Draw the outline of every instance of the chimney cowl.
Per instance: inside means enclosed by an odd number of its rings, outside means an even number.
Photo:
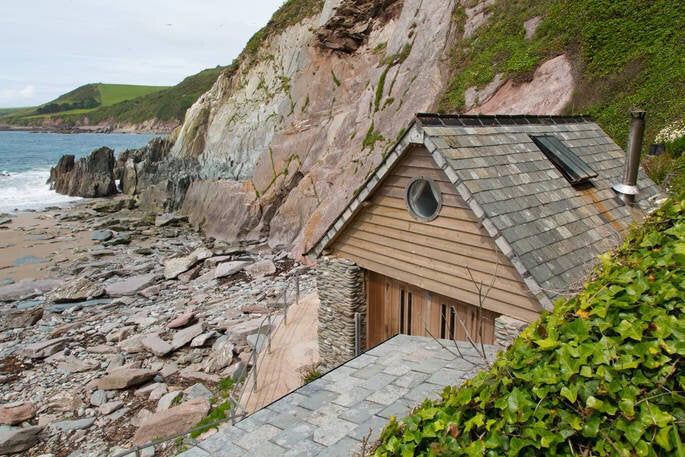
[[[645,126],[645,111],[631,111],[631,119],[626,158],[625,175],[622,183],[614,185],[612,189],[618,193],[621,199],[627,203],[634,203],[635,197],[639,192],[637,185],[637,179],[639,168],[641,150]]]

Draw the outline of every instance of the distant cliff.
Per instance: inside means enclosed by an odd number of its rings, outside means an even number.
[[[453,0],[290,0],[275,14],[271,22],[251,40],[242,55],[188,111],[183,124],[171,137],[170,159],[192,161],[196,176],[185,193],[182,209],[211,235],[224,239],[267,238],[272,245],[289,246],[296,256],[321,234],[400,135],[414,113],[438,110],[490,113],[557,114],[589,110],[620,143],[626,135],[628,110],[636,104],[650,111],[652,133],[684,111],[684,97],[676,97],[685,88],[685,70],[669,67],[665,74],[651,75],[655,64],[655,47],[636,51],[607,42],[614,52],[599,53],[596,34],[622,42],[635,26],[634,1],[623,0],[603,17],[588,0],[570,3],[553,0],[520,2]],[[677,26],[685,15],[681,2],[656,1],[653,8],[668,8],[673,14],[666,18],[653,11],[644,20],[656,36],[642,34],[636,44],[645,46],[646,37],[663,47],[658,58],[679,61],[667,43],[682,43],[684,27]],[[669,33],[656,32],[653,15]],[[660,104],[653,94],[669,98],[669,104]],[[604,58],[610,74],[598,66]],[[623,14],[625,23],[615,23]]]

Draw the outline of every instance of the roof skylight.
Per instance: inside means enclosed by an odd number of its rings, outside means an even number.
[[[545,155],[557,168],[566,179],[573,185],[578,185],[586,182],[599,175],[591,168],[557,137],[552,135],[544,135],[536,136],[530,135],[530,137],[538,147]]]

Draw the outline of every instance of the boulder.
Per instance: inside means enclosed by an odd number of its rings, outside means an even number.
[[[0,301],[11,302],[19,300],[25,297],[40,295],[51,290],[56,287],[62,284],[62,281],[51,279],[43,279],[39,280],[25,279],[16,283],[0,287]]]
[[[148,287],[154,283],[157,279],[156,273],[148,273],[148,274],[133,276],[107,285],[105,289],[108,296],[113,297],[131,296]]]
[[[240,345],[247,345],[247,336],[256,333],[265,333],[271,330],[264,317],[258,317],[260,318],[251,319],[232,326],[228,331],[229,339],[234,343]]]
[[[172,320],[167,324],[167,328],[173,329],[185,327],[191,324],[196,320],[196,314],[192,311],[188,311],[183,314],[177,317]]]
[[[216,331],[212,330],[212,331],[204,333],[196,337],[191,341],[190,346],[194,348],[201,347],[205,346],[209,340],[215,336],[216,336]]]
[[[32,309],[28,309],[12,311],[5,315],[0,325],[3,330],[10,329],[30,327],[39,321],[43,315],[43,308],[34,308]]]
[[[95,421],[95,417],[76,420],[66,420],[57,422],[50,424],[50,428],[60,432],[68,432],[85,429],[91,427]]]
[[[127,368],[119,368],[114,370],[110,373],[98,379],[97,384],[98,388],[104,390],[120,390],[139,385],[150,380],[155,376],[156,372],[151,370]]]
[[[276,267],[273,261],[269,260],[264,260],[255,263],[245,268],[246,273],[253,279],[260,278],[264,276],[274,274],[276,271]]]
[[[203,323],[199,322],[191,326],[183,329],[175,333],[171,344],[173,348],[177,349],[189,343],[196,337],[203,333]]]
[[[216,268],[214,272],[214,277],[215,279],[231,276],[241,271],[246,267],[252,263],[248,261],[233,261],[219,264]]]
[[[197,383],[183,390],[183,395],[184,401],[189,401],[198,398],[202,398],[211,399],[214,395],[203,383]]]
[[[143,444],[155,438],[159,438],[169,436],[189,429],[206,416],[210,408],[210,403],[208,399],[204,398],[198,398],[184,403],[178,406],[162,411],[156,413],[144,420],[133,439],[134,444]]]
[[[165,279],[175,279],[181,274],[193,267],[198,261],[197,257],[193,255],[187,255],[189,256],[178,257],[170,259],[164,260],[164,275]]]
[[[54,412],[75,412],[79,409],[84,406],[79,394],[67,391],[62,391],[50,397],[47,406],[47,411]]]
[[[83,197],[103,197],[113,195],[117,192],[113,173],[114,161],[114,151],[106,146],[93,151],[87,156],[75,161],[73,155],[66,155],[61,158],[56,167],[52,167],[48,181],[52,190],[62,194]]]
[[[39,439],[39,434],[42,430],[42,427],[36,426],[24,427],[26,428],[14,427],[7,429],[0,430],[0,454],[10,454],[24,451],[35,445]]]
[[[144,347],[142,342],[146,335],[142,335],[136,334],[122,341],[118,345],[119,349],[124,352],[130,354],[139,353],[145,351],[145,347]]]
[[[22,401],[1,405],[0,408],[0,423],[10,425],[16,425],[33,418],[36,413],[36,408],[32,401]]]
[[[161,227],[169,225],[175,225],[180,222],[188,222],[188,216],[180,215],[173,213],[163,213],[165,214],[158,215],[155,219],[155,227]]]
[[[52,290],[49,295],[49,299],[56,303],[68,303],[88,300],[102,296],[105,292],[104,288],[85,278],[80,278],[76,280],[68,282]]]
[[[142,344],[144,348],[155,355],[159,357],[163,357],[167,355],[173,351],[174,347],[165,341],[161,339],[158,335],[148,335],[142,340]]]
[[[202,367],[203,371],[210,373],[215,373],[231,365],[234,355],[234,344],[224,337],[224,338],[221,342],[214,345],[212,353],[204,362]]]
[[[98,409],[98,412],[102,415],[106,415],[110,414],[119,409],[124,405],[123,401],[119,400],[115,400],[101,405]]]
[[[99,363],[95,360],[91,359],[84,359],[84,360],[71,356],[67,356],[64,361],[58,364],[57,368],[61,371],[69,373],[79,373],[93,370],[99,367]]]
[[[222,379],[217,375],[208,374],[193,370],[193,369],[189,367],[182,370],[178,373],[181,378],[190,380],[194,380],[213,383],[219,383]]]
[[[158,412],[168,410],[171,406],[176,400],[178,398],[182,395],[183,391],[173,391],[164,395],[160,398],[158,402],[156,411]]]
[[[114,233],[110,230],[94,230],[91,236],[91,240],[104,242],[110,240],[114,235]]]
[[[33,343],[20,348],[18,352],[25,357],[36,359],[40,359],[48,357],[62,350],[70,338],[64,337],[41,342]]]
[[[90,399],[89,401],[91,405],[96,406],[100,406],[106,403],[107,401],[107,392],[101,389],[98,389],[91,394]]]

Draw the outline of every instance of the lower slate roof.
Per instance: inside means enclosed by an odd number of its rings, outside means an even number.
[[[497,347],[484,345],[487,359],[482,358],[469,343],[446,340],[438,340],[427,337],[398,335],[381,344],[252,414],[234,425],[222,426],[218,432],[179,455],[183,457],[275,456],[349,456],[358,454],[365,438],[371,443],[377,440],[391,416],[404,417],[427,398],[437,399],[447,385],[459,385],[487,367],[487,361],[493,362]]]
[[[552,300],[566,293],[585,279],[598,255],[616,247],[631,224],[650,210],[653,197],[659,194],[659,189],[640,169],[637,186],[640,190],[634,207],[625,206],[610,187],[623,181],[626,153],[588,117],[540,116],[497,116],[418,114],[403,137],[388,154],[348,206],[307,255],[316,259],[361,208],[361,203],[381,184],[384,177],[409,147],[417,144],[425,147],[505,255],[510,259],[531,291],[546,308],[550,309]],[[555,135],[598,174],[585,185],[573,187],[535,144],[529,135]]]

